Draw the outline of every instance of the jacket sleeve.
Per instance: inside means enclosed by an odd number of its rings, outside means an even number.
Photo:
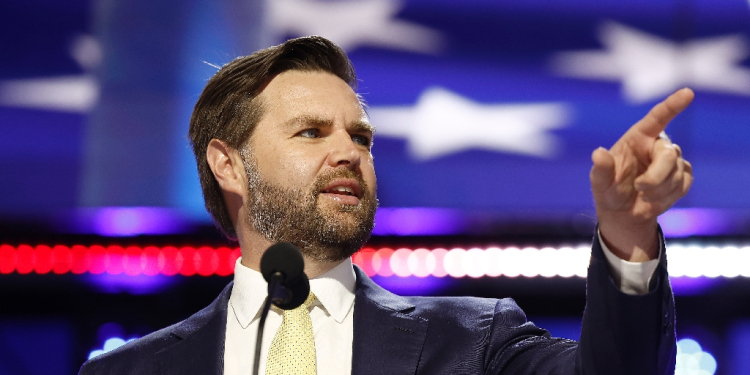
[[[665,375],[674,373],[676,356],[676,344],[674,322],[674,301],[666,267],[666,254],[662,254],[660,262],[652,279],[649,293],[642,295],[629,295],[621,292],[612,282],[599,241],[595,238],[587,281],[587,304],[585,309],[579,350],[586,374],[646,374]],[[662,252],[666,248],[662,242]],[[663,238],[661,232],[659,238]]]
[[[587,302],[584,314],[580,342],[550,337],[549,333],[526,321],[526,316],[512,300],[500,300],[495,309],[495,316],[489,339],[486,372],[491,374],[566,375],[582,374],[591,375],[624,375],[628,374],[649,375],[673,375],[675,366],[676,350],[674,323],[674,302],[666,270],[666,255],[662,254],[660,262],[652,279],[649,293],[642,295],[629,295],[620,291],[613,283],[598,238],[594,237],[592,255],[587,278]]]

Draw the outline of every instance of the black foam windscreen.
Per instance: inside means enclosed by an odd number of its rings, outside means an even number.
[[[304,275],[304,261],[300,250],[293,244],[286,242],[279,242],[269,247],[262,256],[260,264],[261,272],[266,281],[270,281],[271,275],[279,271],[283,276],[282,285],[292,280],[297,280],[302,275]]]
[[[284,287],[286,292],[286,300],[275,300],[274,305],[283,310],[290,310],[302,305],[307,298],[310,292],[310,288],[309,281],[306,274],[302,273],[298,278],[290,280]]]

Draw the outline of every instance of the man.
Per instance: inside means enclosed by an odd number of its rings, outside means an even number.
[[[376,204],[376,181],[371,151],[373,130],[354,88],[356,81],[353,68],[341,49],[321,37],[295,39],[226,64],[208,83],[196,105],[189,132],[194,149],[207,209],[225,234],[238,240],[243,255],[235,266],[235,279],[211,305],[184,321],[161,330],[86,362],[80,374],[251,374],[260,307],[266,296],[266,285],[258,271],[261,255],[272,243],[290,241],[303,251],[306,273],[311,279],[311,304],[302,308],[315,336],[311,368],[319,374],[371,373],[470,374],[670,374],[674,371],[675,349],[673,302],[666,271],[664,249],[656,218],[687,192],[692,182],[691,165],[683,159],[679,148],[662,135],[667,123],[690,103],[694,94],[686,88],[673,94],[632,127],[611,149],[598,148],[592,155],[593,165],[590,176],[599,222],[588,275],[587,300],[580,342],[551,338],[547,332],[527,322],[523,311],[510,299],[398,297],[380,288],[351,263],[350,256],[364,244],[371,232]],[[261,346],[260,373],[284,373],[292,370],[275,370],[276,362],[296,363],[297,354],[278,361],[275,334],[268,334]],[[266,324],[266,332],[286,331],[286,315],[272,309]]]

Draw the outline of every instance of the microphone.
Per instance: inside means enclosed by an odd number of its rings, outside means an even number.
[[[287,242],[279,242],[269,247],[264,253],[261,259],[260,266],[262,275],[268,283],[268,295],[262,309],[256,338],[255,355],[253,374],[258,375],[262,339],[265,323],[271,303],[284,310],[290,310],[302,305],[309,295],[310,289],[308,278],[304,272],[304,260],[300,251],[295,245]]]
[[[261,272],[265,280],[269,283],[268,290],[268,294],[274,304],[281,309],[286,310],[294,309],[302,304],[309,294],[309,281],[307,277],[304,273],[304,261],[300,250],[293,244],[286,242],[279,242],[269,247],[263,255],[260,264]]]

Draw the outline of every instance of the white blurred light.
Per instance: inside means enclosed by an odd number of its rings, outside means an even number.
[[[371,260],[375,274],[386,277],[393,275],[404,277],[450,276],[455,278],[470,277],[474,278],[487,277],[574,277],[586,277],[592,251],[588,246],[582,245],[577,247],[541,248],[528,247],[521,249],[515,247],[501,248],[496,247],[463,249],[455,248],[449,251],[441,248],[431,250],[422,248],[413,250],[405,248],[395,250],[384,248],[376,251]],[[671,277],[707,277],[711,278],[726,277],[750,276],[750,246],[741,247],[735,246],[717,247],[719,246],[671,245],[667,250],[669,273]]]
[[[125,344],[125,340],[122,339],[117,337],[113,337],[105,341],[103,348],[103,352],[108,352],[113,350]]]
[[[701,251],[703,251],[712,255],[713,256],[707,257],[703,257],[703,275],[708,277],[713,278],[720,276],[722,272],[723,265],[720,258],[722,250],[716,247],[711,246],[706,248]]]
[[[99,86],[93,76],[85,75],[78,76],[67,76],[13,80],[0,82],[0,104],[7,106],[61,111],[86,113],[94,106],[99,96]]]
[[[94,69],[100,65],[103,58],[103,51],[98,39],[90,35],[79,35],[73,39],[70,48],[70,54],[83,69],[90,70]]]
[[[463,260],[466,250],[457,248],[451,250],[445,255],[444,260],[444,267],[448,275],[452,277],[457,278],[464,277],[466,273]]]
[[[417,277],[426,277],[430,275],[435,271],[436,263],[436,256],[426,249],[415,249],[408,257],[408,268],[413,275]]]
[[[403,1],[395,0],[326,1],[304,0],[274,0],[268,2],[267,20],[268,28],[279,37],[287,35],[301,36],[312,35],[320,35],[334,41],[346,51],[350,51],[360,46],[366,45],[431,54],[441,53],[446,42],[444,35],[437,30],[419,24],[398,19],[397,16],[403,6]]]
[[[477,248],[472,248],[465,253],[463,261],[463,267],[467,275],[474,278],[484,277],[488,273],[489,267],[489,256],[484,250]]]
[[[738,254],[738,259],[734,262],[736,262],[740,269],[740,275],[746,277],[750,277],[750,246],[746,246],[741,248]]]
[[[469,98],[440,87],[431,87],[422,92],[415,106],[373,107],[367,111],[372,122],[378,124],[378,135],[382,136],[407,139],[410,153],[417,160],[425,160],[471,149],[478,149],[545,158],[553,158],[562,146],[561,139],[554,134],[553,130],[563,128],[567,125],[571,116],[571,108],[562,103],[489,104],[476,102]],[[455,123],[465,124],[460,132],[455,132]]]
[[[108,352],[116,349],[131,341],[135,340],[137,338],[131,338],[127,340],[117,337],[112,337],[107,339],[104,344],[102,349],[97,349],[90,352],[88,359],[91,359],[97,356]]]
[[[93,74],[86,74],[78,75],[47,77],[40,77],[25,79],[0,81],[0,105],[25,108],[70,112],[85,113],[89,112],[98,101],[100,90],[99,84]],[[103,52],[97,39],[89,35],[78,35],[72,42],[70,48],[70,54],[83,69],[89,72],[101,63]]]
[[[540,268],[545,265],[545,260],[540,258],[539,250],[535,248],[528,247],[521,250],[522,257],[519,263],[520,271],[520,275],[527,277],[534,277],[539,276],[540,272]]]
[[[741,255],[741,251],[738,247],[730,246],[718,250],[717,255],[718,263],[727,265],[721,270],[721,276],[730,278],[737,277],[740,275],[742,264],[738,262],[732,262],[733,259],[739,259]]]
[[[486,276],[493,277],[501,276],[502,272],[500,265],[502,262],[503,250],[496,247],[492,247],[485,250],[487,257],[488,270]]]
[[[578,271],[576,275],[580,277],[586,277],[587,273],[588,265],[590,261],[591,255],[590,248],[587,246],[581,246],[577,248],[577,255],[580,259],[579,267],[577,267]]]
[[[521,272],[520,267],[516,266],[516,265],[521,263],[521,250],[515,247],[511,247],[504,250],[502,259],[498,265],[501,271],[501,275],[511,277],[515,277],[520,276]]]
[[[439,249],[434,249],[430,251],[433,256],[434,254],[435,260],[435,268],[433,272],[433,276],[440,277],[444,277],[448,275],[445,266],[445,256],[447,255],[448,251],[442,248],[437,248]]]
[[[557,276],[562,268],[560,262],[560,251],[549,247],[539,249],[538,257],[539,275],[547,278]]]
[[[88,359],[91,359],[95,357],[104,353],[104,351],[99,349],[91,351],[88,357]]]
[[[682,43],[672,41],[614,22],[605,22],[600,29],[599,38],[606,50],[590,50],[562,52],[553,57],[552,68],[560,74],[573,77],[617,81],[621,81],[623,96],[632,103],[642,103],[661,98],[678,89],[686,86],[709,91],[742,95],[750,95],[750,69],[743,67],[741,63],[749,54],[747,42],[742,34],[717,36],[709,38],[688,40]]]
[[[675,375],[714,375],[717,368],[717,363],[715,359],[710,353],[703,351],[700,345],[697,341],[690,339],[682,339],[677,342],[677,353]]]
[[[390,265],[393,272],[396,276],[405,277],[411,276],[412,273],[408,265],[408,259],[412,252],[411,250],[402,248],[395,251],[391,256],[390,261]]]

